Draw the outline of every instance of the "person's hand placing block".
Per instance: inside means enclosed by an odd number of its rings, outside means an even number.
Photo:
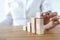
[[[56,12],[48,11],[46,12],[41,12],[43,13],[38,12],[36,13],[36,17],[31,18],[31,21],[26,23],[28,24],[24,27],[23,26],[23,30],[27,30],[25,31],[38,34],[44,34],[44,32],[53,28],[59,26],[58,24],[60,24],[60,19],[58,18],[60,18],[59,14],[58,16]]]
[[[36,18],[34,17],[32,18],[31,19],[31,31],[32,33],[36,33]]]
[[[47,30],[51,30],[52,28],[57,27],[58,24],[59,26],[60,22],[60,21],[58,21],[60,17],[59,16],[58,14],[57,16],[57,12],[47,11],[48,12],[44,12],[43,11],[42,16],[44,20],[44,26],[45,32]]]
[[[43,12],[41,13],[44,20],[44,25],[48,24],[50,20],[49,21],[50,18],[58,16],[57,12],[53,12],[49,10],[50,11]]]

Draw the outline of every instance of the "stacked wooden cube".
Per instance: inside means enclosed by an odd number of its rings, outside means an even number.
[[[28,24],[22,28],[24,29],[22,30],[29,32],[37,34],[44,34],[44,29],[43,25],[44,27],[43,23],[43,19],[40,12],[37,12],[36,15],[36,17],[31,18],[31,21],[26,23]]]

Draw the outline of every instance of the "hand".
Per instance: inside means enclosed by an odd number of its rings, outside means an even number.
[[[59,18],[55,17],[59,15],[57,15],[57,12],[46,11],[48,12],[43,12],[42,14],[44,21],[44,26],[45,30],[49,30],[55,27],[60,23]]]

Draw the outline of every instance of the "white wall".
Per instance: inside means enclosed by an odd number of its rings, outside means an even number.
[[[57,11],[60,16],[60,0],[50,0],[51,2],[52,7],[54,11]]]
[[[4,4],[5,0],[0,0],[0,22],[4,19],[5,11],[5,5]]]

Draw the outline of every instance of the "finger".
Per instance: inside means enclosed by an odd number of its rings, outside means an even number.
[[[51,12],[53,11],[49,10],[45,13],[48,15],[50,15],[50,13],[53,13]]]
[[[60,22],[58,18],[54,18],[50,21],[53,21],[53,25],[58,25]]]
[[[53,16],[57,16],[57,12],[51,12],[50,14],[50,18],[55,17]]]
[[[57,16],[57,12],[53,12],[53,15],[56,16]]]
[[[48,17],[46,16],[46,12],[43,12],[42,14],[43,18],[44,18]]]
[[[59,21],[57,21],[53,22],[54,25],[58,25],[59,23]]]
[[[46,11],[46,14],[48,18],[53,18],[51,17],[57,16],[57,12],[48,11],[47,13]]]
[[[58,19],[59,23],[60,25],[60,19]]]
[[[53,12],[50,10],[46,12],[47,17],[52,17],[57,16],[57,12]]]
[[[45,12],[44,13],[43,11],[42,16],[50,15],[48,14],[51,13],[51,10]]]
[[[55,21],[54,23],[53,21],[53,25],[54,27],[58,25],[59,23],[59,21]]]
[[[59,18],[55,17],[51,18],[50,17],[50,21],[58,21]]]
[[[51,18],[55,16],[57,16],[57,12],[46,11],[48,12],[43,12],[42,14],[44,18]]]
[[[45,12],[43,13],[42,14],[43,18],[50,18],[49,14],[51,13]]]
[[[48,25],[46,26],[45,27],[46,31],[47,31],[57,26],[59,23],[58,21],[53,22],[52,20],[49,27]]]

